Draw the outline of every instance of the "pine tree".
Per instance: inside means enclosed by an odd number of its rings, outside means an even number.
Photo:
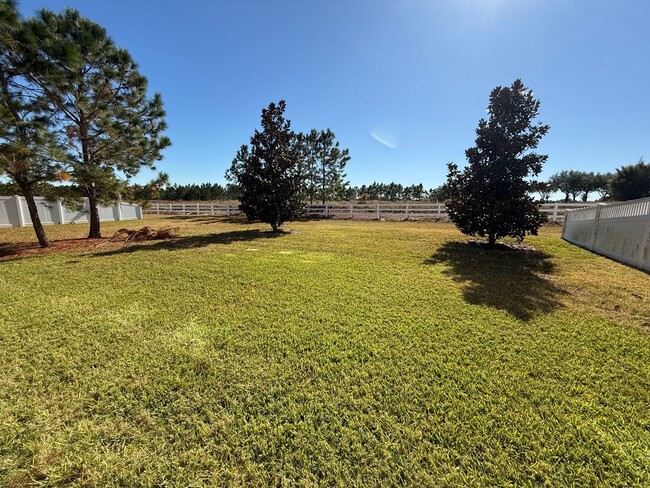
[[[304,197],[311,205],[317,197],[319,186],[319,181],[318,160],[320,152],[319,132],[315,129],[313,129],[307,134],[298,133],[298,141],[303,154],[299,166],[300,175],[302,182]]]
[[[448,165],[448,182],[450,193],[448,208],[450,218],[463,233],[486,238],[492,247],[498,239],[508,236],[523,240],[526,234],[535,234],[545,220],[531,195],[532,187],[528,178],[539,174],[548,156],[533,152],[541,139],[549,130],[549,126],[533,122],[538,115],[540,103],[519,79],[509,87],[497,87],[491,92],[488,108],[488,120],[480,119],[476,134],[476,145],[466,151],[468,166],[461,172],[453,162]]]
[[[286,106],[285,101],[281,100],[278,104],[272,103],[262,111],[261,123],[263,131],[256,130],[250,141],[250,149],[244,145],[238,152],[230,171],[231,178],[237,181],[240,193],[240,208],[249,219],[257,219],[270,224],[274,232],[278,232],[284,222],[297,219],[302,215],[304,205],[302,199],[302,179],[300,171],[301,159],[303,155],[297,135],[290,129],[290,121],[283,116]]]
[[[166,127],[162,98],[156,93],[151,99],[147,98],[147,81],[127,51],[116,46],[103,27],[81,16],[76,10],[67,9],[59,15],[44,9],[28,23],[30,35],[26,58],[34,61],[29,68],[30,80],[39,86],[56,109],[56,121],[65,142],[73,154],[71,174],[79,192],[89,200],[90,222],[89,238],[101,237],[98,204],[115,202],[124,186],[120,174],[128,180],[143,167],[155,169],[155,162],[162,158],[161,151],[171,143],[162,133]]]
[[[66,178],[63,169],[66,156],[64,149],[58,145],[52,130],[50,114],[50,106],[40,90],[29,83],[20,50],[23,32],[23,23],[18,14],[15,2],[11,1],[0,2],[0,175],[5,174],[16,184],[26,201],[34,230],[41,247],[51,246],[41,222],[34,196],[37,189],[45,182]]]
[[[338,199],[342,197],[348,184],[345,180],[344,169],[350,158],[348,149],[341,149],[339,142],[335,140],[335,134],[329,129],[319,131],[312,129],[309,134],[303,136],[304,162],[304,169],[303,174],[305,182],[305,192],[311,204],[317,195],[324,205],[327,200]]]

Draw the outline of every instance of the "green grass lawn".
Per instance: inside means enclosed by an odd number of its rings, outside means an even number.
[[[283,485],[287,484],[357,486],[388,485],[471,486],[572,485],[650,486],[650,275],[564,243],[554,226],[525,241],[535,249],[490,251],[459,242],[466,239],[447,223],[322,221],[286,224],[291,233],[272,237],[263,225],[208,218],[146,219],[149,226],[180,225],[179,240],[128,245],[121,244],[0,262],[0,486],[79,484],[91,486]],[[0,248],[33,238],[31,229],[0,229]],[[85,226],[66,225],[46,228],[53,239],[85,235]],[[126,224],[104,224],[105,236]]]

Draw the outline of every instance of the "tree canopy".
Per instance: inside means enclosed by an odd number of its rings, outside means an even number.
[[[35,192],[46,182],[67,178],[64,170],[67,157],[65,149],[57,140],[53,132],[53,122],[50,116],[52,105],[45,93],[30,82],[22,51],[25,24],[18,14],[15,1],[0,2],[0,175],[5,175],[13,182],[25,198],[34,230],[41,246],[46,247],[50,245],[42,224],[34,198]]]
[[[639,162],[633,165],[623,166],[616,171],[610,184],[612,198],[616,200],[621,201],[650,197],[650,164],[646,163],[642,158]]]
[[[348,184],[345,180],[345,167],[350,158],[348,149],[341,149],[339,142],[335,140],[335,134],[329,129],[319,131],[312,129],[308,134],[299,134],[303,156],[301,163],[301,172],[304,180],[303,184],[306,198],[312,203],[317,197],[323,204],[327,201],[340,199],[344,197]]]
[[[52,106],[58,136],[63,141],[71,155],[71,176],[80,194],[89,198],[90,222],[89,237],[100,237],[99,203],[115,200],[123,187],[124,182],[139,172],[142,167],[155,168],[154,163],[162,158],[161,151],[171,143],[162,133],[166,128],[161,96],[157,93],[150,99],[147,95],[147,81],[127,51],[116,46],[103,27],[80,15],[76,10],[68,9],[59,14],[42,9],[36,17],[27,21],[27,35],[22,46],[27,76],[31,82],[40,88]]]
[[[549,131],[549,126],[534,121],[538,114],[540,103],[520,80],[516,80],[510,87],[496,87],[490,94],[487,119],[481,119],[476,130],[476,144],[465,152],[469,164],[461,171],[455,163],[448,164],[448,184],[451,197],[448,206],[450,218],[463,233],[486,238],[491,246],[499,239],[508,236],[523,240],[526,234],[536,234],[544,219],[531,195],[533,189],[529,177],[539,175],[548,156],[534,152],[541,139]]]
[[[240,207],[249,219],[257,219],[270,224],[274,232],[278,231],[286,221],[295,220],[301,216],[304,209],[301,167],[302,150],[297,136],[291,129],[291,122],[283,116],[287,105],[282,99],[277,103],[272,103],[262,111],[261,121],[262,131],[256,130],[250,140],[250,148],[245,145],[240,148],[229,171],[229,176],[237,181],[240,193]]]

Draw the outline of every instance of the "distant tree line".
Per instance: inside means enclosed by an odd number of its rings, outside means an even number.
[[[562,202],[587,202],[590,198],[602,201],[622,201],[650,196],[650,165],[641,160],[636,164],[623,166],[612,173],[600,173],[572,170],[564,170],[553,175],[546,181],[531,181],[529,192],[540,202],[544,203],[554,201],[551,197],[558,193],[563,194]],[[340,178],[323,187],[315,184],[316,179],[310,179],[303,183],[303,197],[306,202],[323,201],[323,194],[327,201],[444,201],[450,198],[448,183],[427,190],[423,184],[403,185],[395,182],[387,183],[374,182],[368,185],[351,186]],[[162,187],[157,193],[151,193],[151,185],[142,187],[135,192],[134,197],[139,201],[154,199],[196,201],[223,200],[239,200],[239,189],[237,184],[233,183],[222,185],[215,183],[181,185],[175,184]],[[9,187],[0,183],[0,194],[12,194],[17,191],[15,185]]]
[[[444,201],[447,197],[447,189],[446,185],[426,190],[423,184],[404,185],[397,183],[381,183],[375,182],[369,185],[354,186],[342,185],[333,191],[330,187],[326,187],[329,194],[325,196],[327,201],[373,200],[380,201]],[[136,193],[139,200],[159,199],[164,200],[204,201],[217,200],[236,200],[240,197],[238,185],[231,183],[224,185],[216,183],[204,183],[200,184],[188,184],[184,185],[174,184],[162,188],[153,195],[147,193],[145,188]],[[317,198],[307,190],[305,194],[305,201],[323,201],[320,193]]]
[[[239,197],[239,190],[237,185],[231,184],[221,185],[217,183],[203,183],[201,184],[189,184],[185,185],[173,184],[160,189],[156,195],[156,199],[165,200],[205,201],[222,200],[237,200]]]
[[[448,196],[447,185],[442,185],[436,188],[426,189],[423,184],[404,185],[392,182],[387,184],[383,183],[373,182],[373,184],[349,187],[346,192],[346,200],[366,200],[389,201],[444,201]]]
[[[549,201],[550,197],[553,193],[560,193],[564,195],[564,202],[575,201],[587,202],[591,196],[595,195],[598,200],[607,200],[622,201],[641,198],[650,197],[650,166],[641,159],[637,164],[623,166],[612,173],[600,173],[571,170],[561,171],[551,176],[548,181],[535,181],[531,187],[543,202]]]

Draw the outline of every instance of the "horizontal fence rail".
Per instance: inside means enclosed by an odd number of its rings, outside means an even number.
[[[88,199],[84,199],[82,209],[76,210],[65,207],[60,200],[50,201],[43,197],[34,197],[41,223],[45,225],[72,223],[89,223]],[[0,227],[20,227],[31,226],[32,222],[25,198],[16,195],[14,196],[0,196]],[[142,207],[131,203],[119,202],[112,206],[98,206],[101,221],[133,220],[142,218]]]
[[[636,200],[568,211],[565,218],[562,233],[562,237],[569,242],[619,261],[650,271],[650,198]]]
[[[306,205],[306,213],[307,217],[362,219],[380,219],[384,218],[393,219],[424,219],[447,220],[448,216],[446,207],[444,203],[431,203],[415,202],[403,203],[384,202],[380,203],[344,203],[310,204]],[[159,214],[222,216],[242,215],[237,203],[204,202],[162,201],[152,201],[150,207],[145,212]],[[588,203],[552,203],[540,205],[540,211],[548,217],[549,221],[559,223],[563,222],[565,210],[593,206],[597,204],[586,202]]]

